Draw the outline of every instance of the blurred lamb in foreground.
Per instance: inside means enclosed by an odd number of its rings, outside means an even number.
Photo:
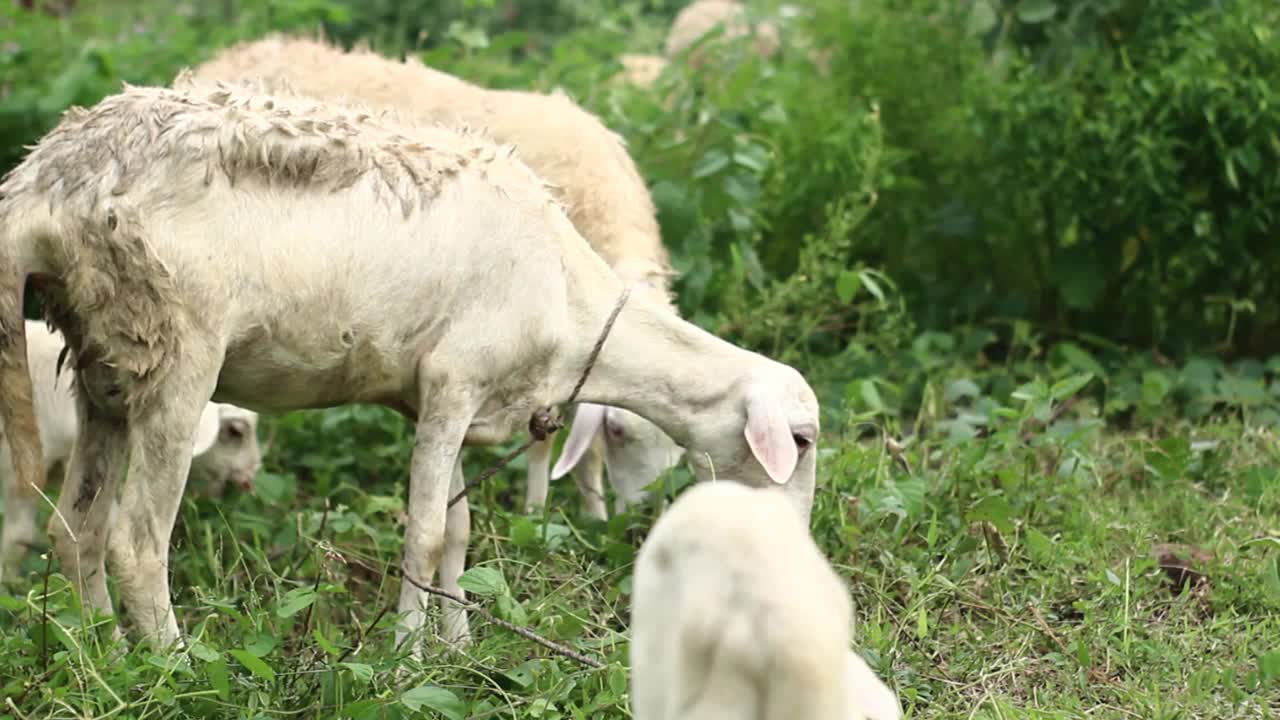
[[[852,649],[852,608],[845,583],[835,573],[782,493],[719,480],[691,486],[659,517],[636,557],[631,620],[631,702],[635,720],[899,720],[901,713],[896,696]]]

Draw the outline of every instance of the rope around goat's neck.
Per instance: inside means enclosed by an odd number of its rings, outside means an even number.
[[[501,458],[471,481],[465,485],[463,489],[449,500],[447,508],[452,507],[472,489],[491,477],[498,472],[535,443],[546,439],[563,427],[563,420],[548,406],[536,409],[529,420],[528,428],[530,437],[526,442]],[[589,376],[616,321],[631,292],[630,287],[624,287],[590,353],[584,368],[565,405],[573,404]]]

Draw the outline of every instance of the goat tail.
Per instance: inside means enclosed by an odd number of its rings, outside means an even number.
[[[35,416],[32,380],[29,373],[23,301],[27,272],[22,234],[12,232],[13,224],[0,217],[0,418],[3,422],[3,432],[8,442],[20,496],[29,497],[45,485],[45,470],[43,450]]]

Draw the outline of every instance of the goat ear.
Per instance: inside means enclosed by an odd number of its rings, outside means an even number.
[[[217,439],[220,428],[220,420],[218,406],[212,403],[207,403],[199,419],[193,438],[193,449],[192,458],[197,457],[208,451]]]
[[[775,396],[752,391],[747,400],[747,421],[744,432],[749,447],[772,481],[780,485],[788,482],[798,462],[798,452],[783,408]]]
[[[585,402],[579,403],[561,454],[552,470],[550,477],[555,480],[563,476],[575,467],[590,446],[594,437],[602,426],[606,408],[605,406]]]

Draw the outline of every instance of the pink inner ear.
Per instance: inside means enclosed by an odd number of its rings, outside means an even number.
[[[747,423],[744,432],[748,445],[756,459],[760,462],[773,482],[783,484],[789,481],[798,461],[798,452],[791,436],[790,427],[778,402],[772,398],[752,397],[748,402]]]
[[[605,406],[588,403],[580,403],[573,419],[569,434],[562,449],[562,452],[551,472],[550,479],[555,480],[566,474],[576,466],[590,446],[595,435],[599,430],[604,420]]]

